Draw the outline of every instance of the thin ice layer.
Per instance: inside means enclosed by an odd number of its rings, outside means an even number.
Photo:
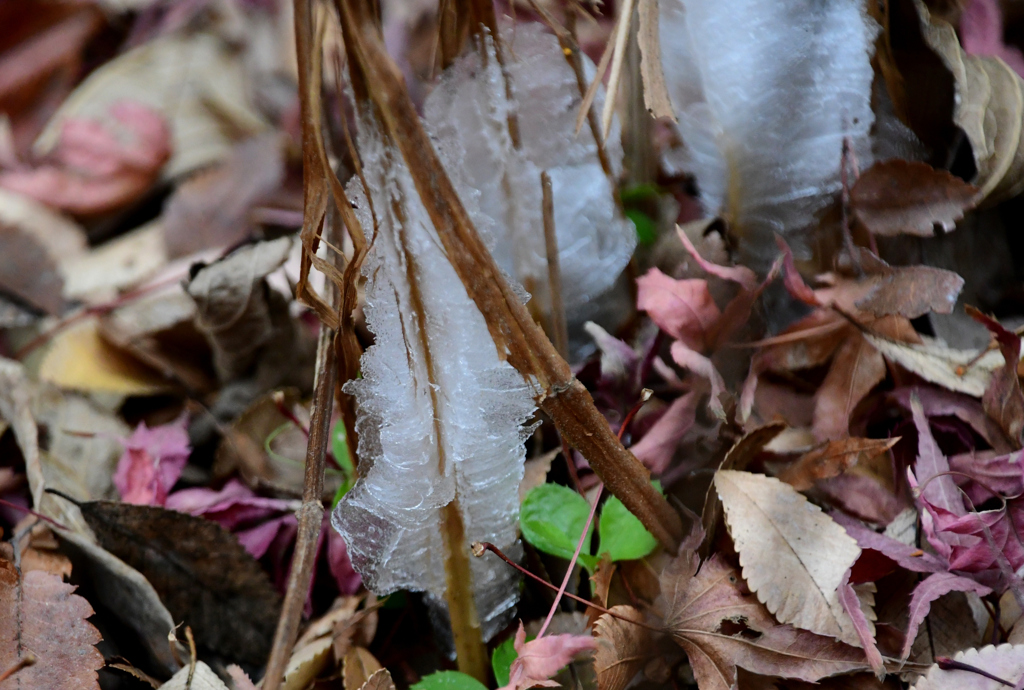
[[[365,315],[377,341],[361,357],[362,378],[346,384],[345,391],[355,396],[361,477],[335,509],[332,523],[345,539],[354,566],[370,589],[380,595],[402,589],[427,592],[442,601],[445,594],[445,551],[440,522],[441,508],[456,500],[465,525],[466,543],[490,541],[502,548],[517,549],[518,491],[524,468],[524,421],[534,412],[533,391],[507,362],[500,360],[484,320],[450,264],[399,152],[381,143],[380,135],[363,125],[358,143],[378,223],[378,232],[363,269],[367,282]],[[496,559],[470,558],[476,605],[486,638],[506,625],[518,596],[516,572]],[[371,228],[368,202],[357,180],[349,189],[367,228]]]
[[[870,105],[873,74],[870,61],[878,25],[867,16],[863,0],[716,0],[661,0],[661,42],[666,79],[687,153],[686,168],[695,175],[707,213],[723,215],[740,240],[741,262],[765,270],[777,252],[773,234],[780,233],[799,253],[807,254],[807,229],[840,188],[840,168],[843,136],[850,137],[862,169],[870,164],[869,132],[874,118]]]
[[[552,178],[554,213],[565,307],[569,313],[609,289],[628,262],[635,246],[635,231],[616,207],[613,186],[601,167],[593,135],[586,125],[575,137],[575,122],[581,100],[576,78],[554,36],[544,32],[539,24],[520,24],[503,34],[508,73],[515,93],[511,101],[506,97],[505,83],[491,42],[485,60],[473,50],[450,67],[424,104],[424,118],[463,203],[499,265],[538,299],[542,309],[548,308],[548,275],[542,220],[541,171],[547,170]],[[616,128],[607,141],[608,155],[616,174],[623,158]],[[514,147],[508,129],[508,113],[517,115],[522,147]]]

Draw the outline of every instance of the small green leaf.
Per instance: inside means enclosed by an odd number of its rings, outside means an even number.
[[[635,560],[650,554],[657,546],[658,542],[643,526],[639,520],[627,510],[618,498],[612,496],[604,503],[599,521],[599,543],[598,554],[608,553],[612,561]]]
[[[510,681],[510,667],[518,655],[514,647],[514,636],[507,639],[496,647],[492,653],[492,667],[498,686],[501,687],[508,685]],[[530,641],[535,638],[529,635],[525,641]]]
[[[590,507],[585,499],[573,490],[560,485],[548,483],[536,487],[529,492],[521,507],[520,518],[522,534],[527,541],[540,551],[569,560],[573,555],[590,512]],[[596,566],[597,559],[589,554],[589,546],[593,528],[592,524],[578,561],[592,571]]]
[[[417,683],[411,686],[411,690],[487,690],[486,686],[467,674],[456,671],[440,671],[424,677]]]
[[[331,432],[331,440],[332,454],[338,462],[344,477],[342,482],[332,501],[332,510],[352,486],[355,472],[347,440],[347,433],[343,420],[339,418]]]
[[[624,212],[626,216],[634,225],[638,240],[642,246],[651,246],[657,239],[657,230],[654,221],[645,213],[639,210],[627,208]]]

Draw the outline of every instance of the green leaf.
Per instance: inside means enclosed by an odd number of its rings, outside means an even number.
[[[355,469],[351,457],[347,440],[347,433],[343,420],[339,418],[331,432],[331,440],[332,454],[337,461],[344,476],[342,483],[335,495],[332,502],[332,510],[353,485],[353,479],[355,475]]]
[[[510,680],[510,668],[513,661],[517,658],[518,654],[514,647],[514,636],[507,639],[496,647],[492,653],[492,667],[498,686],[502,687],[509,684]],[[526,637],[527,642],[533,640],[533,636]]]
[[[487,690],[486,686],[467,674],[456,671],[440,671],[424,677],[417,683],[411,686],[411,690]]]
[[[612,496],[604,503],[599,521],[599,542],[598,555],[608,553],[612,561],[635,560],[650,554],[657,546],[658,542],[643,526],[639,520],[627,510],[618,498]]]
[[[634,225],[638,240],[642,246],[651,246],[657,239],[657,230],[654,221],[645,213],[639,210],[627,208],[624,212],[626,216]]]
[[[520,518],[522,534],[527,541],[540,551],[569,560],[573,555],[590,512],[590,507],[585,499],[575,491],[560,485],[548,483],[536,487],[529,492],[521,507]],[[593,529],[592,524],[578,561],[593,572],[598,560],[588,553]]]

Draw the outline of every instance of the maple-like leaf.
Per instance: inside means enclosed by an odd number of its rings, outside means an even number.
[[[760,674],[815,682],[831,675],[867,669],[863,650],[787,625],[779,624],[756,598],[746,590],[739,573],[716,554],[700,567],[695,553],[687,551],[672,561],[661,574],[661,596],[657,602],[663,613],[665,628],[687,654],[700,690],[732,690],[736,687],[738,667]]]
[[[597,674],[598,690],[623,690],[657,650],[652,645],[652,635],[649,629],[635,625],[621,618],[643,622],[643,615],[636,609],[630,606],[619,605],[611,609],[619,618],[604,614],[595,622],[594,633],[596,641],[595,670]]]
[[[124,502],[146,505],[165,505],[170,490],[179,478],[191,452],[187,429],[188,417],[182,414],[176,421],[150,429],[142,421],[130,438],[122,439],[124,451],[113,477],[113,481]]]
[[[840,601],[839,592],[844,576],[860,555],[860,548],[844,529],[790,486],[774,478],[745,472],[721,470],[715,474],[714,485],[723,506],[726,522],[738,553],[745,580],[761,602],[782,622],[854,645],[860,644],[856,627]]]
[[[550,679],[572,660],[580,652],[596,649],[595,639],[588,635],[575,635],[571,634],[549,635],[527,642],[525,630],[521,621],[514,639],[514,647],[518,655],[511,665],[509,683],[500,690],[526,690],[535,686],[558,687],[560,684]]]
[[[991,589],[971,579],[946,572],[930,574],[915,588],[909,608],[909,622],[904,645],[901,654],[904,659],[908,656],[917,634],[918,628],[928,614],[931,604],[940,597],[951,592],[972,592],[980,596],[984,596],[991,593]]]
[[[999,646],[987,646],[980,649],[969,649],[957,652],[952,661],[961,668],[950,667],[946,663],[942,669],[938,663],[929,668],[926,675],[913,686],[912,690],[998,690],[1004,687],[1017,685],[1024,674],[1024,645],[1003,644]],[[998,680],[962,668],[963,664],[983,671]]]
[[[630,448],[630,452],[655,474],[661,474],[667,469],[681,440],[694,424],[696,419],[697,395],[691,392],[676,399],[658,420],[644,435],[642,439]]]
[[[647,312],[657,325],[673,337],[684,342],[692,349],[702,349],[706,343],[708,332],[721,313],[711,296],[706,281],[699,279],[676,280],[666,275],[656,268],[652,268],[648,273],[637,279],[637,308]]]
[[[0,559],[0,673],[11,669],[24,659],[35,656],[35,663],[17,671],[13,678],[3,682],[3,687],[48,690],[87,690],[99,688],[97,671],[104,663],[102,655],[94,646],[102,640],[99,633],[86,619],[95,612],[85,599],[73,593],[76,587],[63,582],[61,578],[41,570],[26,571],[21,577],[9,561]]]

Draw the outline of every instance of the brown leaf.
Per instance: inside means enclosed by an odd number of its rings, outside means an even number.
[[[390,673],[387,669],[383,668],[374,672],[358,690],[397,690]]]
[[[929,312],[950,314],[964,285],[964,279],[952,271],[926,266],[891,267],[873,254],[865,250],[861,254],[862,265],[870,272],[879,276],[871,279],[878,286],[869,295],[856,302],[857,308],[877,316],[897,315],[910,319],[917,318]]]
[[[813,682],[829,676],[868,668],[863,651],[828,638],[777,623],[764,606],[746,590],[739,573],[716,555],[705,562],[698,573],[698,558],[691,552],[684,552],[663,571],[661,604],[666,629],[686,652],[701,690],[730,690],[735,687],[737,666],[764,675],[794,678]]]
[[[611,561],[609,553],[605,552],[601,554],[596,570],[590,578],[592,595],[592,601],[602,607],[607,608],[609,595],[614,574],[617,566]],[[592,626],[602,615],[596,608],[587,608],[588,624]]]
[[[39,242],[23,230],[5,223],[0,223],[0,289],[23,300],[36,309],[52,315],[60,315],[64,308],[63,291],[64,282],[54,259]]]
[[[926,380],[953,391],[967,394],[977,398],[982,397],[992,378],[992,373],[1003,365],[1004,359],[1000,353],[990,352],[975,361],[976,352],[949,348],[937,343],[908,344],[870,333],[864,333],[865,338],[888,359]]]
[[[1020,360],[1021,337],[1005,328],[997,321],[968,305],[967,312],[970,316],[984,325],[994,336],[1005,361],[1004,365],[995,372],[988,388],[982,398],[983,407],[988,416],[998,423],[1016,449],[1020,449],[1024,443],[1024,399],[1018,374],[1018,364]]]
[[[654,117],[666,117],[675,120],[675,113],[668,93],[662,68],[658,17],[659,19],[659,0],[639,0],[638,6],[639,24],[637,38],[641,56],[641,74],[645,104],[649,113]]]
[[[232,246],[252,235],[255,229],[249,214],[255,203],[277,189],[284,177],[281,137],[277,134],[268,134],[240,143],[225,161],[216,167],[198,173],[179,186],[166,204],[163,220],[163,233],[170,258],[185,256],[206,249]]]
[[[851,333],[836,352],[826,377],[816,394],[813,427],[814,436],[820,440],[829,440],[847,436],[853,411],[878,383],[884,380],[887,372],[882,355],[858,333]]]
[[[818,480],[839,476],[853,465],[866,462],[875,457],[888,451],[901,437],[887,439],[847,438],[829,442],[805,454],[779,474],[779,479],[791,485],[798,491],[805,491],[813,487]]]
[[[141,572],[157,591],[176,621],[182,621],[193,629],[198,643],[227,656],[253,664],[265,663],[277,622],[279,599],[265,572],[233,535],[214,522],[163,508],[106,501],[79,503],[82,513],[103,547]]]
[[[907,234],[931,238],[937,231],[952,232],[966,210],[973,207],[978,189],[945,171],[936,169],[924,163],[894,159],[875,163],[857,179],[850,191],[850,207],[857,220],[873,234],[884,236]]]
[[[345,690],[357,690],[363,687],[375,673],[382,669],[379,662],[369,651],[362,647],[354,647],[349,650],[344,659],[342,676]]]
[[[65,583],[57,576],[38,570],[25,572],[21,577],[12,563],[0,559],[0,672],[10,669],[23,659],[35,656],[35,663],[19,670],[13,678],[5,682],[5,686],[30,690],[83,690],[99,688],[97,670],[103,666],[103,657],[94,646],[102,640],[99,632],[85,620],[95,612],[85,599],[74,594],[75,587]]]
[[[632,624],[604,613],[594,624],[594,634],[597,645],[594,660],[598,683],[598,690],[623,690],[637,673],[641,671],[649,658],[658,652],[652,643],[651,630]],[[643,622],[643,615],[633,607],[619,605],[610,610],[627,619]]]

